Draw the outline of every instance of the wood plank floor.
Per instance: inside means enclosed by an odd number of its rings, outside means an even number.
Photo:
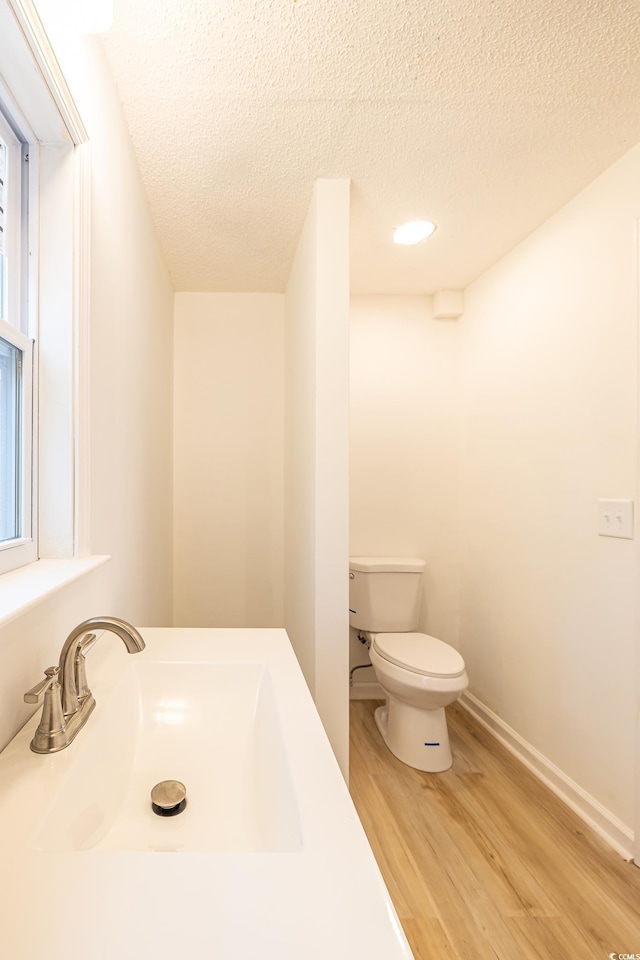
[[[351,701],[350,791],[417,960],[607,960],[610,954],[640,954],[640,869],[620,859],[569,809],[457,704],[447,710],[455,766],[448,772],[429,775],[403,765],[384,746],[372,716],[379,701]]]

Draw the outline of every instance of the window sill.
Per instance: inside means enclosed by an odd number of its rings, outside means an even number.
[[[108,562],[111,558],[105,555],[88,557],[81,559],[51,559],[41,560],[0,576],[0,628],[21,616],[43,601],[68,585]]]

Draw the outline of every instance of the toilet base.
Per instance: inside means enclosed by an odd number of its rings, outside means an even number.
[[[415,707],[389,696],[387,702],[375,710],[374,717],[378,728],[387,747],[402,762],[418,770],[435,773],[447,770],[453,765],[444,707],[430,710]]]

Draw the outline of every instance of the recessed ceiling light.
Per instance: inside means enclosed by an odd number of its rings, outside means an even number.
[[[433,222],[426,220],[419,220],[406,223],[396,228],[393,234],[393,239],[394,243],[402,245],[410,245],[415,244],[424,240],[431,236],[437,227]]]

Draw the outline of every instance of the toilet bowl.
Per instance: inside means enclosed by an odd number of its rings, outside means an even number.
[[[349,566],[350,588],[350,625],[356,629],[358,637],[369,645],[371,662],[387,702],[375,711],[376,724],[388,748],[399,760],[419,770],[436,773],[446,770],[453,764],[445,713],[445,707],[454,702],[469,685],[463,658],[453,647],[434,637],[415,631],[419,618],[424,560],[416,558],[381,557],[351,557]]]
[[[438,639],[422,633],[393,633],[389,634],[371,634],[370,658],[380,685],[386,698],[386,703],[375,711],[375,721],[386,745],[397,758],[412,767],[427,772],[443,772],[452,766],[452,758],[445,712],[445,707],[454,702],[469,685],[463,658],[454,648]]]

